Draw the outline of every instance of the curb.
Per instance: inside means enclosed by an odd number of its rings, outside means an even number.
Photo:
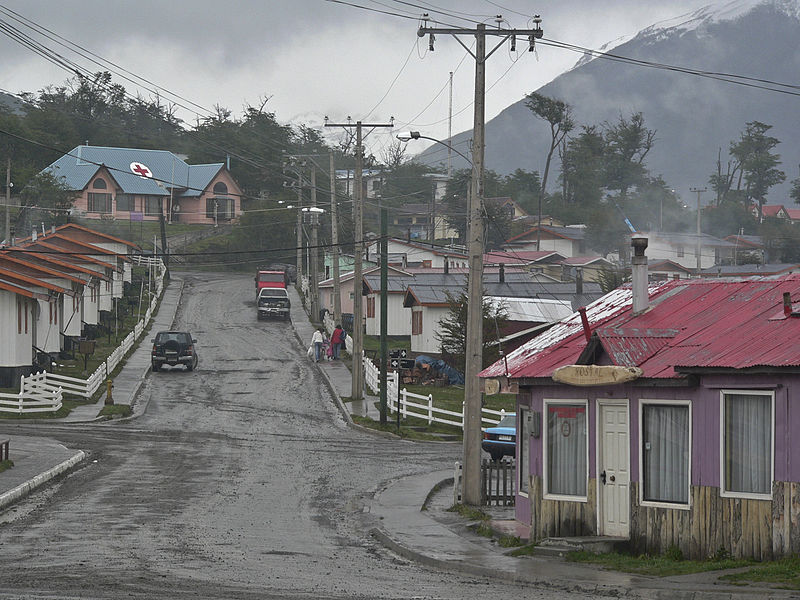
[[[73,457],[48,470],[33,477],[33,478],[11,490],[0,495],[0,510],[27,496],[34,490],[50,480],[72,469],[86,458],[86,454],[82,451],[78,451]]]

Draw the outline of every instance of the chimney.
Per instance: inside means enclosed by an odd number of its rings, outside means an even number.
[[[792,307],[791,294],[788,292],[783,292],[783,308],[784,316],[788,318],[792,315]]]
[[[37,233],[36,229],[33,229],[32,232],[31,236],[31,240],[32,242],[36,242],[37,240]]]
[[[445,257],[444,262],[444,274],[449,274],[449,262],[447,258],[448,257]]]
[[[501,263],[499,266],[499,282],[504,284],[505,280],[505,276],[504,265]]]
[[[633,301],[633,313],[638,314],[643,312],[648,309],[649,304],[648,289],[648,279],[647,258],[645,254],[645,250],[648,245],[648,241],[647,237],[641,234],[633,233],[631,240],[631,245],[634,251],[632,259],[632,279]]]
[[[583,295],[583,275],[581,267],[576,267],[575,279],[576,281],[576,295]]]

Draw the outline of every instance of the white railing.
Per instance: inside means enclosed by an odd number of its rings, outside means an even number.
[[[0,393],[0,412],[28,413],[41,412],[55,412],[61,408],[64,393],[90,399],[104,383],[134,345],[144,331],[152,316],[162,292],[165,269],[161,259],[137,256],[132,258],[137,264],[158,267],[159,273],[155,280],[155,293],[143,317],[135,324],[134,328],[116,349],[112,351],[104,362],[86,379],[77,378],[44,371],[20,378],[20,392],[16,394]]]
[[[426,396],[410,392],[405,388],[399,390],[399,375],[397,371],[387,372],[387,405],[389,410],[396,413],[399,409],[401,417],[406,418],[410,417],[425,420],[429,425],[435,422],[456,426],[463,430],[464,424],[464,416],[463,401],[461,412],[451,411],[434,406],[433,393]],[[364,381],[374,394],[380,394],[380,371],[371,360],[364,356]],[[489,426],[498,424],[506,414],[506,410],[497,410],[482,408],[481,423]]]

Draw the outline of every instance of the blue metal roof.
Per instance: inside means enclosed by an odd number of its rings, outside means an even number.
[[[172,152],[161,150],[151,150],[80,145],[57,160],[45,169],[63,180],[70,189],[83,190],[101,166],[105,166],[114,180],[125,194],[164,196],[169,195],[169,188],[173,187],[180,196],[198,196],[223,166],[223,163],[204,165],[189,165]],[[153,178],[143,178],[133,173],[129,166],[135,162],[143,164],[149,168],[153,174]],[[159,186],[157,180],[163,187]]]

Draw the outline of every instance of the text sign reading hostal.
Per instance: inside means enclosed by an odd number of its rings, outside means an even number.
[[[637,379],[642,376],[643,370],[637,367],[585,365],[569,365],[558,368],[554,372],[552,378],[556,382],[579,386],[594,386],[620,384]]]

